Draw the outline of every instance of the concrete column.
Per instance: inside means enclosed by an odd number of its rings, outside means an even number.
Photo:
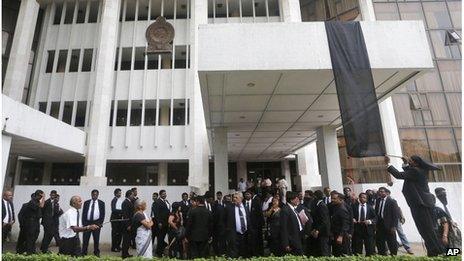
[[[189,26],[190,30],[191,56],[191,67],[188,74],[188,79],[191,96],[191,119],[189,129],[191,136],[188,146],[190,151],[189,166],[189,184],[193,191],[202,194],[209,189],[209,146],[201,94],[198,72],[198,26],[201,24],[207,24],[208,14],[208,0],[197,0],[192,2],[192,15]]]
[[[237,185],[242,177],[245,182],[247,179],[247,162],[245,161],[238,161],[237,164]],[[272,182],[274,183],[275,181],[273,180]]]
[[[21,161],[19,156],[16,163],[15,175],[14,176],[13,186],[21,184],[20,183],[21,174],[22,168],[22,159]]]
[[[339,155],[339,151],[337,141],[336,129],[331,126],[322,126],[317,129],[317,154],[319,162],[319,169],[321,176],[321,182],[322,187],[329,187],[333,190],[341,192],[343,191],[343,186],[341,168]]]
[[[227,128],[214,128],[214,141],[213,145],[214,157],[214,185],[215,191],[221,191],[223,192],[228,191],[228,149],[227,132]]]
[[[402,156],[402,152],[401,143],[398,130],[392,99],[391,96],[383,101],[379,104],[379,108],[381,119],[385,145],[387,154],[390,155]],[[401,169],[402,165],[402,160],[399,158],[391,157],[391,164],[394,165],[397,169]],[[394,180],[393,176],[391,180]]]
[[[167,126],[170,125],[170,107],[168,106],[163,106],[161,107],[160,108],[160,112],[159,125],[163,126]]]
[[[321,188],[321,176],[319,173],[317,150],[316,142],[313,142],[302,148],[300,150],[296,151],[297,157],[298,174],[300,186],[302,191],[310,189],[314,190]]]
[[[53,165],[51,162],[45,162],[44,165],[44,174],[42,180],[42,185],[50,185],[51,179],[51,177]]]
[[[168,182],[168,166],[167,162],[160,162],[158,166],[158,186],[166,186]]]
[[[12,136],[2,135],[2,174],[1,185],[0,187],[4,187],[3,186],[7,172],[7,167],[10,151],[12,139]]]
[[[358,0],[359,9],[362,17],[363,22],[364,21],[374,21],[376,20],[375,13],[372,0]]]
[[[120,0],[104,0],[102,3],[102,10],[99,39],[97,47],[98,53],[96,57],[95,80],[95,86],[92,101],[92,109],[90,113],[87,152],[85,167],[85,176],[81,177],[81,185],[102,186],[106,186],[106,179],[105,174],[107,157],[106,153],[108,148],[109,120],[110,116],[111,102],[113,96],[114,72],[113,65],[115,61],[115,50],[117,43],[117,36],[119,21],[118,17],[119,13]]]
[[[293,184],[290,171],[289,160],[287,159],[285,159],[281,161],[282,176],[284,176],[286,181],[287,181],[289,190],[292,188],[292,184]]]
[[[26,80],[33,39],[40,5],[36,0],[22,0],[20,6],[16,25],[9,59],[4,81],[3,92],[4,94],[17,101],[21,102],[24,90],[27,84]]]
[[[301,16],[300,1],[298,0],[279,0],[280,11],[281,17],[281,21],[286,22],[300,22],[302,21]]]

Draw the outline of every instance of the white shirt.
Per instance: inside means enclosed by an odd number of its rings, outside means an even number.
[[[299,231],[302,231],[303,229],[303,227],[300,219],[296,211],[296,207],[292,206],[294,205],[288,204],[290,207],[293,213],[296,217],[298,221],[299,227]]]
[[[367,219],[367,203],[361,204],[360,202],[358,209],[358,222],[361,221],[361,209],[364,208],[365,220],[369,225],[370,223],[371,225],[372,221]]]
[[[330,203],[331,201],[331,197],[330,196],[328,197],[324,197],[324,202],[326,205]]]
[[[379,205],[381,218],[384,218],[384,210],[386,198],[382,198],[380,201]]]
[[[246,191],[247,187],[246,183],[244,182],[240,182],[239,181],[238,186],[239,191],[244,192]]]
[[[3,219],[3,223],[8,223],[9,219],[9,213],[12,213],[12,210],[10,205],[9,202],[3,199],[2,199],[5,206],[6,213],[5,214],[5,218]],[[13,217],[10,219],[12,220],[15,218]]]
[[[79,211],[79,220],[77,220],[77,209],[73,207],[71,207],[71,208],[61,215],[59,219],[59,234],[60,238],[71,238],[75,236],[76,236],[76,232],[75,232],[70,228],[73,227],[81,227],[82,225],[82,213],[83,212]]]
[[[98,199],[96,200],[95,201],[95,206],[93,218],[91,217],[92,205],[94,201],[92,199],[90,202],[88,211],[87,216],[87,220],[92,221],[92,220],[94,221],[98,220],[100,216],[99,209]]]
[[[235,206],[235,214],[236,228],[236,232],[242,234],[241,229],[241,222],[240,220],[239,207],[243,215],[246,231],[247,229],[247,223],[246,212],[245,208],[243,204],[240,204],[240,206]]]
[[[119,197],[116,202],[115,207],[116,210],[122,210],[122,204],[124,201],[125,200],[121,197]]]

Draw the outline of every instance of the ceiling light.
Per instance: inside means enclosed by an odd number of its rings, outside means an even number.
[[[302,134],[301,133],[297,133],[298,136]]]
[[[236,137],[237,135],[237,137],[241,135],[239,134],[235,134]]]
[[[240,116],[240,119],[245,119],[247,117],[244,116]]]
[[[325,116],[321,115],[316,116],[319,118],[323,118]]]
[[[251,82],[247,84],[247,87],[254,87],[255,85],[255,83]]]

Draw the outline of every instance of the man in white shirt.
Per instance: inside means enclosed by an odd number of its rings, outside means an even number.
[[[82,199],[78,196],[73,196],[70,201],[71,208],[67,210],[64,214],[60,216],[59,223],[59,234],[60,236],[59,253],[63,255],[80,256],[81,254],[80,240],[78,234],[79,232],[92,231],[98,230],[99,226],[95,225],[91,225],[85,226],[82,225],[82,217],[80,211],[82,204]]]
[[[11,230],[12,226],[15,222],[15,218],[13,202],[12,203],[13,197],[13,195],[11,191],[8,190],[3,193],[2,204],[2,241],[5,242],[8,235]]]
[[[104,223],[105,215],[105,206],[104,202],[98,199],[99,191],[95,189],[91,193],[91,199],[84,202],[83,209],[83,215],[82,220],[84,225],[90,225],[94,224],[100,227]],[[83,239],[82,254],[87,256],[87,252],[89,241],[91,235],[93,237],[94,247],[94,255],[98,257],[100,256],[99,244],[100,230],[96,230],[92,231],[88,231],[83,234]]]
[[[240,180],[238,184],[238,191],[242,192],[242,193],[246,191],[247,187],[247,185],[243,178],[240,178]]]

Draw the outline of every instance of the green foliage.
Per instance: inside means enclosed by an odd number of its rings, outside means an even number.
[[[260,261],[297,261],[301,260],[324,261],[343,261],[350,260],[355,261],[359,260],[374,261],[443,261],[456,261],[461,260],[461,256],[453,257],[446,257],[442,256],[433,258],[421,256],[421,257],[403,255],[394,257],[388,256],[378,256],[366,257],[360,256],[338,257],[328,257],[312,258],[296,256],[274,257],[262,257],[246,259],[241,259],[239,260]],[[88,256],[73,258],[72,257],[54,254],[22,255],[6,253],[2,255],[2,261],[95,261],[99,260],[110,261],[121,261],[123,258],[111,256],[104,256],[99,258],[94,256]],[[136,257],[132,257],[124,260],[131,261],[142,261],[147,259]],[[223,257],[216,257],[209,260],[213,259],[219,261],[233,260]],[[152,260],[169,261],[173,261],[176,259],[162,258],[155,258]],[[209,259],[194,259],[198,261],[208,260]]]

